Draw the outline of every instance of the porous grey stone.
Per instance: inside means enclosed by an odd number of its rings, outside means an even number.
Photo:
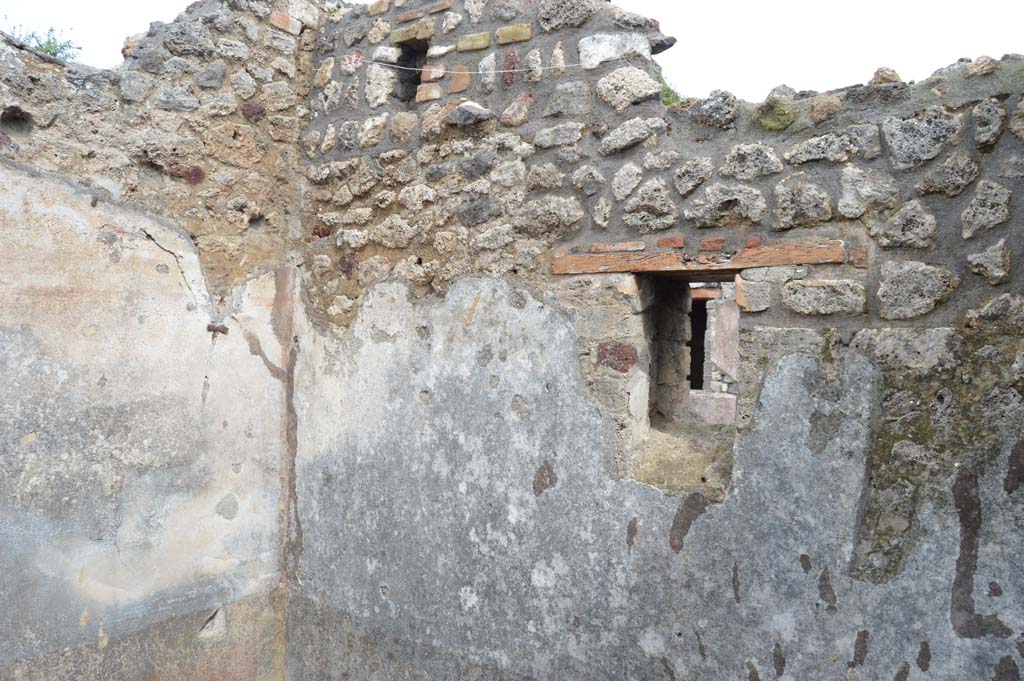
[[[546,164],[531,166],[526,176],[526,182],[528,190],[539,190],[537,189],[550,190],[562,188],[564,181],[564,175],[554,163],[546,163]]]
[[[541,0],[538,12],[538,19],[541,26],[545,31],[553,31],[565,28],[578,28],[588,21],[598,9],[594,0]]]
[[[256,82],[246,70],[242,69],[232,74],[230,81],[237,95],[244,100],[251,98],[256,92]]]
[[[871,123],[850,125],[846,128],[844,133],[850,140],[854,148],[854,154],[869,160],[877,158],[881,156],[881,137],[879,131],[878,125]]]
[[[745,280],[751,282],[768,282],[781,284],[796,279],[805,279],[809,273],[808,267],[804,266],[771,266],[767,267],[749,268],[742,271],[742,275]]]
[[[713,160],[709,157],[701,157],[685,161],[674,173],[674,185],[680,195],[686,197],[712,176],[713,168]]]
[[[941,193],[947,196],[952,197],[960,194],[979,175],[979,164],[961,150],[955,150],[940,165],[930,170],[923,179],[920,188],[923,193]]]
[[[471,100],[458,105],[447,114],[444,121],[449,125],[460,127],[464,127],[481,123],[495,118],[495,113]]]
[[[183,56],[193,56],[203,58],[208,56],[214,51],[214,45],[209,30],[202,23],[195,21],[174,22],[168,27],[163,35],[163,43],[165,48],[174,55]]]
[[[185,111],[193,110],[199,108],[199,100],[187,91],[179,87],[162,87],[155,103],[156,108],[168,110]]]
[[[477,226],[502,215],[501,203],[494,197],[488,194],[467,196],[462,199],[457,214],[462,223],[469,226]]]
[[[739,105],[739,101],[733,94],[723,90],[713,90],[708,97],[691,105],[687,111],[689,116],[695,121],[702,124],[722,128],[727,128],[731,126],[736,118]]]
[[[474,248],[485,250],[497,250],[513,242],[515,237],[514,236],[512,226],[508,224],[497,225],[475,235],[472,240],[472,244]]]
[[[369,240],[386,248],[398,249],[408,247],[419,232],[417,227],[398,216],[392,215],[379,224],[371,228],[368,233]]]
[[[367,68],[365,96],[370,108],[376,108],[386,104],[398,81],[397,73],[392,69],[376,64],[372,64]]]
[[[534,137],[533,144],[542,149],[575,144],[582,139],[582,124],[575,122],[570,122],[539,130]]]
[[[768,310],[771,306],[773,286],[772,282],[747,280],[745,276],[736,276],[734,293],[736,303],[744,312],[760,312]]]
[[[617,111],[623,111],[633,104],[659,97],[661,93],[661,85],[650,76],[647,72],[635,67],[629,66],[617,69],[600,79],[596,85],[596,90],[599,96],[609,105]]]
[[[519,233],[534,236],[546,236],[565,237],[577,230],[584,216],[584,212],[578,200],[574,198],[568,198],[556,196],[547,196],[540,199],[527,202],[515,217],[514,226]]]
[[[626,121],[610,132],[601,141],[598,148],[599,153],[606,156],[624,151],[645,141],[654,135],[665,130],[667,126],[665,120],[661,118],[634,118]]]
[[[572,174],[572,183],[575,189],[587,196],[591,196],[597,193],[606,182],[606,178],[601,173],[598,169],[590,165],[580,167]]]
[[[1009,131],[1019,139],[1024,141],[1024,95],[1020,96],[1009,119]]]
[[[125,101],[134,102],[140,102],[145,100],[148,96],[154,85],[154,79],[147,75],[136,71],[125,71],[122,75],[119,86],[121,96]]]
[[[995,182],[988,180],[980,180],[978,184],[973,198],[961,214],[962,234],[964,239],[969,239],[981,231],[990,229],[1008,220],[1010,216],[1009,206],[1011,193],[1009,189]]]
[[[734,146],[726,157],[725,164],[718,170],[721,175],[734,177],[738,179],[749,180],[783,171],[783,164],[771,147],[760,143],[747,143]]]
[[[463,22],[463,15],[457,13],[452,11],[447,11],[442,16],[442,33],[446,34],[451,32],[457,28]]]
[[[496,53],[490,53],[479,62],[478,69],[480,72],[480,81],[482,89],[486,93],[491,93],[495,88],[497,81],[497,57]]]
[[[643,176],[643,172],[640,167],[633,163],[626,163],[617,171],[613,177],[611,186],[613,195],[617,201],[625,201],[639,185]]]
[[[761,223],[767,210],[767,204],[761,192],[753,187],[720,183],[715,183],[706,188],[704,198],[695,200],[685,211],[685,217],[695,222],[697,227],[719,227],[738,226]]]
[[[645,60],[651,58],[651,49],[650,44],[646,37],[635,33],[619,33],[615,34],[598,34],[585,37],[579,41],[579,60],[584,69],[594,69],[605,62],[620,59],[628,54],[635,55],[638,59]]]
[[[643,161],[643,167],[647,170],[667,170],[680,160],[681,154],[673,149],[659,152],[646,154]]]
[[[610,222],[612,207],[611,201],[606,197],[602,196],[593,207],[592,216],[595,226],[601,229],[606,228]]]
[[[679,211],[672,199],[669,189],[661,178],[655,178],[644,183],[626,203],[624,207],[623,221],[629,226],[643,234],[651,233],[667,229],[677,223],[679,219]]]
[[[937,226],[936,219],[920,200],[915,199],[905,204],[894,214],[886,220],[876,219],[869,220],[867,224],[868,232],[882,248],[908,247],[913,248],[929,248],[933,242]]]
[[[546,117],[555,116],[573,117],[590,115],[592,109],[590,85],[583,80],[557,84],[547,101],[541,115]]]
[[[420,211],[426,203],[433,203],[435,199],[435,190],[427,185],[417,184],[402,188],[398,195],[398,200],[405,209],[415,212]]]
[[[775,188],[775,202],[774,219],[771,227],[773,231],[787,230],[796,227],[812,227],[832,219],[831,197],[826,191],[804,180],[791,177],[778,183]]]
[[[952,272],[946,268],[915,261],[890,261],[883,262],[881,272],[880,283],[877,295],[880,303],[879,314],[883,319],[892,320],[912,319],[929,313],[938,305],[948,299],[951,294],[959,285],[959,278]]]
[[[234,94],[229,92],[214,92],[203,97],[201,104],[201,111],[204,115],[217,116],[225,116],[230,114],[237,110],[237,100]]]
[[[287,81],[276,81],[263,86],[262,92],[263,96],[263,103],[268,111],[281,111],[289,108],[298,102],[298,96]]]
[[[239,41],[227,39],[222,39],[217,42],[216,49],[217,53],[225,57],[242,61],[248,60],[250,55],[250,48],[244,43]]]
[[[981,276],[991,285],[997,285],[1004,282],[1009,278],[1011,263],[1011,252],[1004,237],[988,248],[976,254],[972,254],[967,257],[968,268],[973,272]]]
[[[223,60],[218,59],[211,63],[196,74],[195,79],[196,84],[200,87],[214,89],[220,88],[225,78],[227,69],[226,64]]]
[[[997,142],[1003,130],[1007,115],[1004,105],[998,100],[994,98],[988,98],[975,106],[972,111],[972,115],[974,123],[976,144],[980,146],[991,146]]]
[[[938,156],[945,147],[957,137],[962,127],[962,114],[948,114],[942,107],[935,105],[927,108],[916,116],[909,118],[889,117],[883,121],[882,130],[892,155],[893,166],[897,169],[907,169],[921,164]]]
[[[864,285],[856,281],[844,279],[840,280],[799,280],[785,283],[782,288],[782,301],[785,306],[797,313],[807,315],[850,315],[861,314],[865,311],[867,295]]]
[[[795,164],[800,164],[812,161],[823,160],[834,162],[843,162],[849,159],[855,148],[851,139],[845,135],[832,133],[811,138],[794,146],[791,150],[785,153],[784,157],[786,161]]]
[[[837,211],[843,216],[850,219],[859,218],[869,211],[895,207],[899,200],[899,189],[894,179],[888,174],[847,164],[843,169],[840,182],[841,190]]]

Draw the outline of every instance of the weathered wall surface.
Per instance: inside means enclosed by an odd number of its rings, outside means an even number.
[[[723,93],[672,102],[650,56],[672,45],[654,22],[600,2],[557,0],[378,1],[367,7],[209,0],[127,42],[123,68],[104,72],[50,62],[0,42],[0,217],[3,441],[2,538],[0,605],[19,616],[0,636],[0,675],[16,678],[573,679],[1020,679],[1024,586],[1019,569],[1024,427],[1024,230],[1024,59],[961,62],[913,85],[881,70],[871,83],[820,94],[777,88],[759,105]],[[722,283],[721,314],[738,315],[738,338],[715,316],[707,342],[718,403],[688,390],[690,280]]]
[[[85,188],[4,162],[0,167],[0,255],[4,262],[0,292],[2,458],[5,472],[0,484],[0,603],[5,614],[0,659],[3,678],[190,678],[185,669],[215,649],[257,666],[260,635],[273,642],[273,618],[259,614],[269,603],[264,593],[277,585],[278,470],[285,447],[281,421],[283,386],[252,353],[243,335],[251,331],[275,361],[279,353],[269,332],[275,281],[257,280],[241,293],[223,334],[210,334],[211,304],[196,252],[183,233],[166,221],[95,198]],[[183,621],[155,639],[171,649],[147,657],[145,639],[133,640],[139,631],[176,618]],[[242,621],[224,620],[229,605],[250,599],[237,609]],[[240,640],[235,626],[258,635]]]

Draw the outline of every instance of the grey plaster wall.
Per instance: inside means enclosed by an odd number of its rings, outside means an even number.
[[[519,678],[667,679],[984,678],[1007,656],[1015,659],[1015,636],[1021,629],[1021,575],[1002,557],[1018,552],[1020,512],[1019,499],[1003,490],[1012,445],[1021,437],[1022,409],[1018,402],[1000,423],[1001,451],[989,467],[957,478],[956,506],[952,489],[919,514],[925,534],[900,577],[880,586],[849,578],[882,388],[882,372],[870,354],[850,351],[825,363],[819,354],[786,354],[768,372],[750,428],[736,439],[734,485],[723,503],[709,505],[700,494],[675,496],[606,474],[606,454],[617,442],[582,383],[572,325],[550,300],[497,280],[460,281],[441,302],[413,302],[401,285],[374,288],[345,343],[322,345],[301,367],[303,441],[298,466],[299,507],[306,539],[300,569],[304,594],[290,618],[293,672],[299,679]],[[1002,622],[1008,633],[967,633],[963,618]],[[985,590],[989,580],[1000,584],[999,598]]]

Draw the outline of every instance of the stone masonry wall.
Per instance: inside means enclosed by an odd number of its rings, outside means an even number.
[[[0,40],[0,274],[1,458],[8,472],[0,494],[1,606],[18,618],[0,634],[0,678],[437,679],[1019,679],[1023,662],[1024,584],[1012,558],[1021,550],[1020,479],[1024,458],[1024,229],[1024,57],[962,61],[912,85],[882,68],[869,83],[820,94],[779,87],[757,105],[718,90],[703,100],[671,97],[651,56],[673,45],[654,22],[598,0],[379,0],[369,5],[317,5],[311,1],[207,0],[125,42],[125,65],[109,72],[55,61]],[[707,372],[723,401],[688,393],[689,282],[719,282],[726,295],[711,306]],[[739,312],[736,346],[718,339]]]

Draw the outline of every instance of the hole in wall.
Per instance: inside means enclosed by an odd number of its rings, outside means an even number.
[[[689,314],[691,330],[687,344],[690,357],[689,384],[690,390],[704,390],[705,359],[705,350],[708,314],[708,299],[701,299],[691,298],[691,305]]]
[[[4,108],[0,114],[0,130],[13,137],[21,137],[26,136],[31,133],[34,126],[34,120],[30,114],[17,106],[12,105]]]
[[[406,42],[399,45],[401,52],[396,66],[403,67],[398,70],[398,85],[396,89],[396,95],[399,100],[409,102],[414,101],[421,77],[421,72],[417,69],[421,69],[426,65],[429,46],[429,41],[419,40]]]
[[[682,277],[644,277],[641,288],[649,292],[645,323],[648,346],[649,370],[648,427],[633,478],[669,492],[701,492],[710,502],[723,500],[731,481],[738,383],[739,311],[731,296],[731,288],[716,282],[692,282]]]

